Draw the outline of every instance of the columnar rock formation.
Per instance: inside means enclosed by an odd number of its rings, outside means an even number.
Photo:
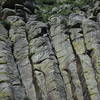
[[[94,7],[93,9],[88,8],[86,13],[83,9],[75,12],[66,17],[61,15],[58,16],[54,15],[49,18],[47,22],[41,21],[35,13],[31,12],[31,10],[15,0],[14,5],[18,4],[17,5],[17,12],[14,8],[10,8],[9,5],[7,6],[7,2],[12,0],[0,0],[2,10],[1,11],[1,19],[3,20],[0,24],[0,100],[100,100],[100,14],[99,5]],[[22,12],[26,16],[21,16]]]

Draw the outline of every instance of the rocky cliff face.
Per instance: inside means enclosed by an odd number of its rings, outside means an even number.
[[[0,38],[0,100],[100,100],[100,6],[98,5],[99,1],[92,9],[86,7],[80,10],[76,10],[68,16],[57,15],[53,15],[49,17],[48,22],[41,21],[35,13],[33,14],[30,9],[22,5],[15,0],[17,2],[13,4],[11,9],[7,1],[12,2],[12,0],[0,0],[1,5],[1,9]]]

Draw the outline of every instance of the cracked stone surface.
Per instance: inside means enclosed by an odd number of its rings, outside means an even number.
[[[76,12],[71,14],[67,17],[59,15],[60,16],[51,16],[48,21],[48,23],[39,20],[35,14],[31,15],[27,15],[27,23],[22,17],[10,14],[7,15],[5,20],[9,23],[9,30],[5,25],[0,22],[0,100],[100,100],[100,12],[96,13],[96,21],[91,18],[91,15],[86,16]],[[0,4],[2,5],[6,2],[11,0],[0,0]],[[8,12],[13,10],[9,8],[3,8]]]

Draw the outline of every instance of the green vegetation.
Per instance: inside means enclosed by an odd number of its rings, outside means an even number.
[[[5,98],[10,96],[10,94],[2,91],[0,91],[0,98]]]
[[[45,22],[48,20],[49,16],[53,15],[52,14],[51,12],[54,7],[54,5],[51,5],[47,7],[47,5],[41,5],[40,8],[41,12],[40,10],[40,13],[36,13],[40,15],[38,16],[41,16],[42,20]]]
[[[60,14],[66,16],[68,15],[73,11],[69,10],[62,9],[60,13],[59,11]]]
[[[36,13],[40,15],[38,16],[42,16],[41,17],[44,22],[46,22],[50,16],[54,14],[55,16],[55,14],[59,14],[62,15],[67,16],[72,12],[71,8],[75,7],[80,7],[84,6],[88,4],[92,5],[94,1],[95,2],[97,0],[36,0],[34,1],[38,4],[41,11],[38,13]],[[71,4],[69,5],[71,6],[69,10],[69,8],[62,9],[64,8],[59,8],[60,6],[64,6],[66,4]],[[58,10],[59,11],[55,11],[53,12],[52,10],[55,6]]]

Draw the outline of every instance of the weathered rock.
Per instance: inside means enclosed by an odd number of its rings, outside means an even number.
[[[86,17],[82,14],[81,16],[81,14],[73,13],[71,15],[70,13],[68,25],[71,27],[78,28],[80,28],[80,26],[82,22],[82,20]]]
[[[50,38],[48,36],[47,29],[47,25],[44,23],[37,21],[27,21],[29,22],[25,25],[27,25],[28,35],[29,44],[30,48],[31,58],[33,66],[33,69],[36,76],[35,77],[37,78],[37,82],[35,79],[37,86],[38,84],[39,91],[37,91],[38,96],[39,100],[50,100],[48,99],[53,100],[66,100],[66,95],[64,87],[64,83],[61,74],[60,76],[60,72],[56,57],[54,52],[53,49]],[[42,75],[42,80],[38,78]],[[40,85],[40,83],[42,83],[43,81],[43,84]],[[40,74],[40,75],[38,74],[39,72]],[[39,80],[39,84],[38,82]]]
[[[6,8],[1,11],[2,16],[2,20],[4,20],[9,16],[16,15],[16,14],[15,10],[9,9],[10,8]]]
[[[58,9],[59,8],[55,7],[52,9],[52,13],[57,13]]]
[[[2,5],[0,19],[3,15],[7,15],[5,16],[0,23],[0,100],[99,100],[100,98],[100,14],[98,9],[100,5],[95,4],[94,8],[90,8],[87,6],[82,8],[82,12],[78,7],[73,8],[73,13],[68,16],[57,15],[55,14],[48,18],[48,22],[44,22],[39,20],[39,16],[37,14],[33,14],[30,8],[27,7],[22,1],[16,0],[0,0],[0,4]],[[67,9],[72,9],[67,5],[58,7],[50,12],[56,12],[56,10]],[[21,9],[25,15],[21,16]],[[17,14],[15,11],[15,6],[17,6]],[[26,22],[23,18],[27,18]],[[11,2],[11,8],[9,5]],[[94,15],[95,12],[95,16]],[[95,17],[95,21],[94,18]]]

